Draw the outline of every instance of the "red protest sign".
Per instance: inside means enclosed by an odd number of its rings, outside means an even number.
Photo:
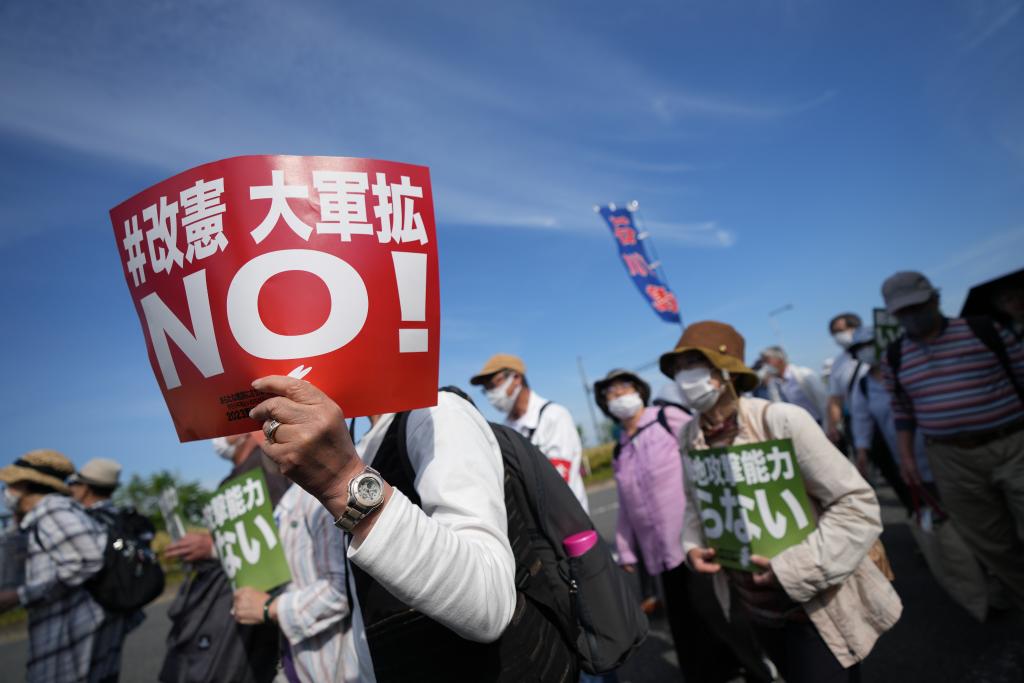
[[[126,279],[142,325],[150,360],[182,442],[258,429],[260,425],[248,418],[248,411],[264,397],[251,390],[252,379],[271,374],[288,374],[311,381],[335,400],[350,417],[435,405],[438,373],[439,295],[435,226],[428,168],[385,161],[330,157],[245,156],[210,163],[183,172],[140,193],[109,211]]]

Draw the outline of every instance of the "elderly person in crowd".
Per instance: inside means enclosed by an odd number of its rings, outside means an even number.
[[[790,363],[786,352],[781,346],[770,346],[761,351],[759,363],[764,377],[764,388],[767,394],[765,397],[774,402],[783,402],[795,404],[807,410],[819,424],[823,424],[827,415],[828,397],[824,383],[812,369],[795,365]]]
[[[869,654],[879,636],[893,626],[903,610],[899,599],[885,575],[873,561],[871,551],[881,531],[880,509],[873,490],[804,409],[793,405],[740,396],[756,386],[756,374],[743,363],[744,339],[730,325],[709,321],[689,325],[674,349],[661,357],[660,366],[664,374],[677,379],[690,407],[700,415],[684,428],[679,447],[689,464],[691,451],[790,438],[807,495],[817,515],[816,527],[807,537],[770,558],[754,555],[749,559],[756,572],[723,569],[705,536],[700,510],[694,504],[686,507],[683,539],[689,562],[696,571],[715,576],[716,592],[727,615],[735,610],[727,588],[731,584],[744,611],[750,615],[759,641],[788,683],[818,683],[859,680],[859,662]],[[692,477],[687,478],[688,499],[697,497]]]
[[[714,682],[736,677],[740,662],[729,646],[739,650],[748,668],[770,681],[749,632],[721,638],[717,634],[730,629],[713,599],[710,579],[694,573],[687,567],[680,539],[686,502],[683,486],[683,473],[677,445],[680,432],[690,418],[687,412],[673,405],[647,407],[651,393],[649,385],[633,373],[623,370],[614,370],[594,384],[594,397],[601,411],[622,426],[616,447],[613,465],[619,500],[616,542],[620,563],[626,571],[635,572],[639,557],[650,574],[661,577],[667,614],[679,662],[686,680]]]
[[[121,511],[113,504],[112,495],[120,484],[121,465],[115,460],[104,458],[95,458],[89,461],[67,480],[71,496],[86,509],[89,515],[108,533],[115,527]],[[145,613],[140,609],[132,611],[118,612],[107,610],[100,636],[96,642],[93,659],[106,663],[112,670],[112,675],[105,680],[116,680],[119,671],[124,640],[128,633],[139,626],[145,619]],[[140,517],[147,526],[140,535],[147,543],[152,541],[155,530],[149,520]]]
[[[106,533],[71,497],[65,481],[74,471],[72,463],[62,454],[52,450],[33,450],[0,470],[0,480],[6,484],[4,492],[5,502],[15,515],[28,538],[25,583],[15,591],[0,592],[0,613],[21,604],[29,614],[29,653],[25,680],[31,683],[74,683],[116,680],[118,661],[96,660],[97,643],[104,621],[104,611],[85,587],[85,583],[102,569]]]
[[[914,507],[913,497],[899,470],[899,454],[894,416],[891,403],[892,398],[885,386],[881,362],[875,342],[873,328],[863,327],[856,331],[849,351],[862,367],[848,398],[853,442],[856,454],[856,465],[863,475],[867,475],[869,463],[874,464],[907,510],[912,511]],[[924,437],[919,433],[915,437],[915,449],[918,464],[926,474],[924,479],[931,487],[933,482],[924,451]]]

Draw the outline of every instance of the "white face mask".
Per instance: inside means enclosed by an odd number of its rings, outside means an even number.
[[[521,384],[509,396],[507,392],[515,376],[510,375],[500,386],[484,391],[486,399],[498,412],[505,414],[510,413],[522,388]]]
[[[211,440],[214,451],[222,458],[231,462],[242,440],[238,439],[233,443],[229,443],[226,437],[217,437]]]
[[[711,370],[706,367],[697,367],[695,368],[681,370],[675,375],[675,379],[681,390],[688,406],[699,413],[707,412],[716,404],[722,393],[721,387],[717,387],[712,383]]]
[[[872,344],[856,350],[855,355],[856,359],[861,362],[872,366],[877,364],[877,348]]]
[[[846,350],[853,342],[853,330],[845,330],[833,334],[833,338],[838,346]]]
[[[642,398],[637,392],[631,393],[619,396],[607,402],[608,411],[618,420],[625,420],[634,416],[643,409],[644,405]]]
[[[5,486],[3,493],[4,501],[7,508],[12,512],[16,512],[21,496],[16,493],[9,487]]]

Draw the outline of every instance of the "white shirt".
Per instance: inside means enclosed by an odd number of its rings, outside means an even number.
[[[344,669],[340,664],[343,637],[342,620],[350,613],[345,584],[346,576],[345,548],[329,512],[311,495],[296,485],[291,485],[274,508],[281,544],[292,575],[292,581],[277,601],[278,623],[288,641],[298,678],[305,683],[342,681]]]
[[[487,422],[472,405],[451,393],[440,392],[437,407],[412,411],[407,424],[407,448],[422,509],[413,504],[397,488],[379,514],[371,531],[361,544],[353,541],[347,554],[350,561],[368,573],[395,597],[467,639],[479,642],[494,642],[510,623],[515,606],[514,559],[507,537],[507,521],[504,497],[504,468],[499,446]],[[376,682],[353,577],[349,579],[354,604],[351,635],[346,641],[344,654],[346,681]],[[370,466],[395,415],[384,415],[356,446],[363,461]]]
[[[812,369],[788,364],[782,376],[769,383],[769,390],[772,400],[776,400],[776,392],[779,400],[800,406],[807,410],[818,423],[822,425],[826,414],[827,397],[825,387],[823,383]]]
[[[846,350],[842,351],[834,358],[829,378],[828,391],[829,396],[841,398],[844,402],[848,399],[847,392],[853,375],[859,363]]]
[[[581,472],[582,458],[582,446],[575,422],[570,412],[564,406],[548,401],[531,389],[526,411],[517,419],[506,418],[506,424],[531,440],[559,472],[567,483],[585,511],[589,511],[587,496]],[[541,408],[548,403],[542,414]]]

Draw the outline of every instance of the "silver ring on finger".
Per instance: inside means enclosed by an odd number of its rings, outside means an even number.
[[[281,423],[275,419],[270,419],[264,424],[263,430],[268,443],[272,444],[276,443],[274,437],[277,430],[281,425]]]

